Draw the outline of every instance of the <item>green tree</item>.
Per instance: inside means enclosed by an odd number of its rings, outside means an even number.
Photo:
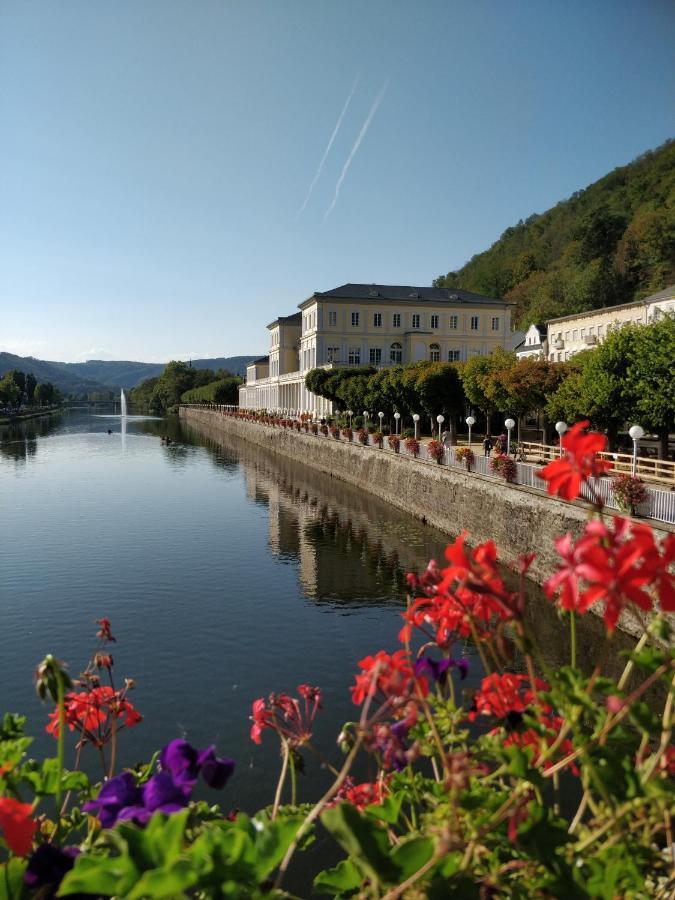
[[[436,362],[421,368],[416,380],[416,388],[421,409],[434,423],[437,415],[442,414],[445,418],[445,425],[449,428],[452,443],[456,443],[457,427],[457,416],[466,409],[466,397],[457,364]]]
[[[33,374],[31,372],[25,376],[25,390],[29,404],[33,402],[34,398],[35,389],[37,384],[37,380]]]
[[[0,402],[7,406],[15,405],[20,402],[21,394],[20,390],[13,377],[11,372],[7,372],[0,381]]]
[[[497,410],[495,382],[494,376],[511,367],[515,361],[515,355],[499,348],[489,355],[472,357],[461,367],[461,378],[465,394],[469,404],[477,408],[486,416],[486,433],[490,435],[490,419],[493,413]]]
[[[668,458],[668,437],[675,429],[675,316],[669,313],[664,318],[649,325],[637,328],[633,337],[632,352],[627,369],[627,382],[630,408],[626,418],[635,418],[648,431],[652,431],[659,435],[661,458]]]

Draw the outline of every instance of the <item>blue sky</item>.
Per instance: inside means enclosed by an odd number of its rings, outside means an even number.
[[[0,0],[0,349],[52,359],[120,358],[150,360],[262,352],[267,346],[265,325],[315,291],[349,282],[426,284],[490,245],[507,226],[558,201],[675,134],[674,4],[669,0],[407,0],[267,0],[67,0]],[[299,214],[342,111],[342,119],[311,195]]]

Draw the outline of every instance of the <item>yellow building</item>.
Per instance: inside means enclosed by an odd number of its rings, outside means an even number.
[[[305,374],[315,367],[370,366],[380,367],[422,361],[464,361],[472,356],[488,354],[498,347],[510,349],[510,303],[457,289],[361,284],[346,284],[329,291],[315,293],[299,305],[300,313],[278,319],[268,325],[270,348],[266,370],[259,360],[248,367],[246,384],[241,388],[239,401],[242,408],[312,412],[322,415],[331,412],[331,403],[306,390]]]

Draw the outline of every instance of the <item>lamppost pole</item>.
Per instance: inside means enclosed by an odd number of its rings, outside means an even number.
[[[470,415],[464,420],[468,426],[468,445],[471,449],[471,437],[472,427],[475,423],[475,418]]]
[[[382,432],[382,423],[384,415],[384,412],[380,411],[379,413],[378,411],[379,423],[379,428],[381,434]]]
[[[394,411],[395,427],[395,434],[397,435],[399,434],[400,424],[400,420],[401,416],[399,412],[397,410],[395,413]]]
[[[439,443],[441,440],[441,428],[444,421],[445,420],[443,415],[439,415],[435,418],[438,424],[438,437]]]
[[[644,429],[639,425],[633,425],[629,430],[629,434],[633,442],[633,449],[632,472],[633,477],[636,477],[637,465],[637,457],[638,443],[641,438],[644,437]]]
[[[351,430],[352,424],[352,420],[353,412],[350,408],[349,410],[345,411],[349,418],[349,427]]]
[[[418,425],[420,417],[419,414],[414,413],[412,417],[414,422],[415,438],[416,441],[418,438]]]
[[[560,447],[559,454],[561,458],[563,454],[562,438],[564,434],[568,429],[568,425],[563,421],[558,421],[555,425],[555,429],[559,436],[559,443]]]
[[[363,410],[364,422],[364,427],[367,432],[368,424],[368,416],[369,414],[367,410]]]
[[[504,424],[507,429],[507,455],[511,454],[510,453],[510,447],[511,431],[515,425],[515,421],[511,418],[506,419]]]

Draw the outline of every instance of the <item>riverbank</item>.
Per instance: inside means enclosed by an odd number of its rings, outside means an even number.
[[[252,422],[222,415],[215,411],[181,408],[180,417],[207,436],[217,439],[218,434],[229,434],[287,457],[368,491],[418,519],[426,521],[446,534],[454,536],[466,528],[475,544],[494,538],[504,562],[511,563],[524,553],[534,552],[537,556],[530,570],[531,577],[540,583],[551,575],[558,561],[553,541],[564,533],[580,534],[587,519],[587,504],[561,501],[524,486],[507,484],[489,478],[347,442],[318,438],[310,434],[268,427]],[[667,524],[650,522],[659,537],[675,530]]]
[[[32,419],[55,415],[63,412],[62,408],[56,408],[52,409],[46,409],[25,413],[10,417],[0,416],[0,426],[6,426],[11,425]]]

